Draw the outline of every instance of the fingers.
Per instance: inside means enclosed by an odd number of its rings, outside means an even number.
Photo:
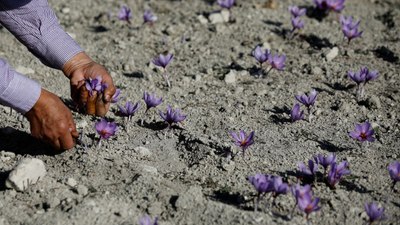
[[[103,98],[104,102],[110,102],[112,98],[113,94],[114,95],[116,91],[116,89],[112,81],[111,77],[109,77],[109,79],[106,79],[107,86],[107,88],[105,89]],[[108,80],[108,83],[107,81]]]
[[[69,131],[66,133],[58,139],[58,142],[60,146],[59,149],[66,150],[73,148],[75,145],[75,140]]]
[[[97,92],[95,91],[93,91],[93,94],[88,96],[88,99],[86,105],[86,113],[89,115],[95,115],[96,113],[96,108],[97,96]]]
[[[81,109],[86,107],[85,106],[87,105],[89,97],[89,93],[85,86],[84,85],[80,87],[79,91],[76,91],[79,93],[79,97],[77,101],[78,104]]]
[[[103,99],[103,95],[104,94],[100,93],[99,94],[96,101],[96,108],[95,106],[96,111],[96,113],[95,111],[96,116],[104,117],[106,115],[107,111],[107,110],[104,103]]]

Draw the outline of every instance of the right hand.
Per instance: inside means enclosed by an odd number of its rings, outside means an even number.
[[[77,132],[75,124],[70,111],[58,97],[52,93],[42,89],[41,92],[40,97],[31,110],[26,113],[25,116],[30,123],[30,128],[32,136],[49,144],[58,150],[65,150],[73,148],[75,145],[75,139],[79,137],[79,133]]]

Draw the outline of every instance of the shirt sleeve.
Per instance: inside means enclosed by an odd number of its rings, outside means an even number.
[[[23,114],[27,112],[32,108],[39,98],[41,92],[41,88],[39,84],[33,80],[30,79],[12,69],[10,65],[4,60],[0,58],[0,104],[8,106]]]
[[[78,53],[83,51],[77,43],[62,29],[54,12],[50,7],[47,0],[0,0],[0,21],[4,27],[5,27],[37,57],[46,65],[56,69],[61,69],[65,63]]]

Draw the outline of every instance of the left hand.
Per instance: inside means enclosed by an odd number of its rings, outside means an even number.
[[[112,78],[105,68],[101,65],[95,62],[85,53],[81,52],[76,55],[64,65],[62,69],[64,73],[70,80],[71,92],[71,96],[73,100],[78,106],[80,109],[84,109],[85,112],[96,115],[101,117],[105,116],[109,109],[111,100],[116,90]],[[107,85],[103,95],[95,93],[92,97],[88,96],[88,92],[85,86],[85,80],[91,78],[93,79],[99,76],[102,78],[102,83]],[[95,101],[95,112],[94,112],[86,107],[91,107],[88,101]]]

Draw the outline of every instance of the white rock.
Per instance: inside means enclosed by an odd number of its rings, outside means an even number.
[[[152,155],[151,151],[147,148],[142,146],[137,146],[139,147],[136,147],[133,149],[135,152],[136,153],[140,156],[143,157],[148,157]]]
[[[327,61],[331,61],[332,60],[336,57],[337,57],[339,53],[339,49],[337,47],[333,47],[326,55],[326,57]]]
[[[65,7],[61,9],[61,12],[65,14],[67,14],[71,11],[70,8],[66,7]]]
[[[202,15],[199,15],[197,18],[201,24],[207,24],[208,22],[207,18]]]
[[[82,196],[86,196],[88,193],[88,188],[86,186],[82,185],[78,185],[76,189],[77,193]]]
[[[221,13],[217,12],[219,13],[213,13],[209,15],[209,19],[212,24],[223,23],[225,22],[224,17]]]
[[[271,50],[271,47],[270,43],[266,42],[264,42],[262,46],[262,49],[266,49]]]
[[[86,120],[82,120],[78,122],[77,121],[76,126],[79,130],[80,129],[84,128],[88,126],[88,124]]]
[[[71,177],[67,179],[66,184],[71,187],[71,188],[76,187],[77,183],[77,182],[73,177],[72,179]]]
[[[223,17],[224,22],[229,22],[230,20],[230,14],[229,10],[225,9],[221,11],[222,19]]]
[[[227,74],[225,75],[224,79],[225,83],[230,84],[235,83],[236,81],[236,72],[233,70],[232,70]]]
[[[24,74],[34,74],[35,72],[33,69],[19,65],[20,66],[17,66],[15,70],[19,73]]]
[[[19,161],[17,165],[11,172],[8,177],[6,181],[6,187],[14,189],[18,191],[23,191],[27,189],[29,185],[37,183],[40,180],[46,175],[46,171],[44,162],[42,160],[34,158],[26,158]]]

